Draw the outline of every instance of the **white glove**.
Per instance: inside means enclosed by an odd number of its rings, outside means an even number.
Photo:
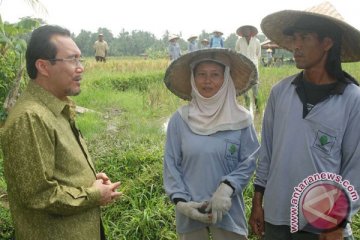
[[[209,204],[206,210],[206,212],[210,212],[211,210],[212,216],[212,223],[215,224],[216,222],[220,222],[222,219],[223,214],[225,214],[230,209],[232,202],[231,198],[230,198],[233,192],[233,189],[228,185],[224,183],[221,183],[217,189],[213,194],[212,198],[210,199]]]
[[[201,213],[199,210],[199,209],[204,207],[207,203],[203,202],[192,202],[194,201],[187,202],[183,202],[179,201],[176,205],[176,207],[177,211],[194,220],[196,220],[204,223],[209,224],[212,222],[211,218],[211,214],[205,213]]]

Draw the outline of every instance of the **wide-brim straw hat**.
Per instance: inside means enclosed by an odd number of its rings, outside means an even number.
[[[179,39],[179,36],[175,35],[171,35],[170,37],[169,35],[169,41],[176,39]]]
[[[198,38],[198,36],[194,35],[192,35],[186,40],[190,41],[194,39]]]
[[[221,35],[223,35],[223,32],[222,32],[218,30],[214,30],[213,33],[213,34],[218,33]]]
[[[201,43],[209,43],[209,40],[208,39],[205,39],[201,40]]]
[[[165,84],[170,91],[179,97],[185,100],[191,100],[191,92],[192,88],[190,83],[191,77],[191,64],[198,63],[208,60],[212,61],[219,62],[230,67],[230,74],[233,80],[236,90],[236,94],[240,95],[257,83],[257,71],[253,62],[243,55],[229,49],[220,49],[214,48],[212,49],[206,49],[194,51],[181,56],[170,64],[166,71],[164,79]]]
[[[251,29],[250,30],[251,37],[252,36],[254,36],[258,34],[258,31],[256,27],[251,25],[242,25],[244,26],[240,26],[236,31],[236,34],[240,36],[243,36],[243,31],[247,28]]]
[[[354,62],[360,60],[360,31],[345,22],[343,18],[329,2],[326,2],[303,11],[289,10],[285,10],[273,13],[263,18],[261,25],[261,29],[266,36],[281,47],[291,51],[291,42],[288,41],[288,37],[284,34],[284,30],[294,26],[298,22],[300,18],[313,17],[318,18],[323,21],[336,25],[342,31],[341,50],[341,62]]]

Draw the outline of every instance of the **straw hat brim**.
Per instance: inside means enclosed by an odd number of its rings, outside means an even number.
[[[308,16],[317,17],[328,20],[330,22],[338,26],[343,32],[341,50],[341,62],[351,62],[360,61],[360,31],[345,22],[335,18],[325,15],[311,12],[291,10],[284,10],[269,15],[263,18],[261,25],[262,32],[270,39],[281,47],[286,49],[292,51],[290,42],[288,36],[284,35],[283,31],[289,27],[293,26],[300,18]]]
[[[179,36],[171,36],[170,38],[169,36],[169,41],[176,39],[179,39]]]
[[[189,41],[190,41],[197,38],[197,36],[192,36],[187,39]]]
[[[230,73],[235,86],[237,96],[240,95],[257,83],[257,71],[255,65],[248,58],[241,54],[228,49],[217,49],[204,49],[188,53],[173,61],[167,69],[165,74],[164,81],[165,84],[170,91],[179,97],[185,100],[191,100],[191,90],[192,90],[190,81],[191,77],[191,63],[197,62],[201,62],[201,60],[213,60],[224,64],[230,67]]]
[[[219,33],[221,35],[223,35],[223,32],[216,30],[212,32],[214,33],[212,34]]]
[[[240,27],[236,30],[237,35],[242,36],[243,34],[244,29],[246,28],[250,28],[250,31],[253,36],[257,35],[258,33],[258,32],[257,28],[251,25],[244,25]]]

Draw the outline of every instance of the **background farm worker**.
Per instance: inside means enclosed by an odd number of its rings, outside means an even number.
[[[208,47],[213,48],[224,48],[224,41],[222,37],[223,33],[221,31],[215,30],[213,33],[213,35],[210,40],[210,46]]]
[[[196,35],[193,35],[189,37],[188,40],[188,52],[192,52],[198,50],[198,46],[197,37]]]
[[[74,104],[68,96],[74,96],[80,94],[80,85],[84,68],[81,61],[81,52],[73,40],[68,30],[57,26],[45,25],[34,30],[29,41],[26,53],[27,71],[31,80],[11,111],[5,123],[1,137],[2,150],[4,155],[4,175],[6,180],[10,209],[15,229],[15,239],[20,240],[59,239],[69,239],[96,240],[105,239],[100,217],[100,206],[112,203],[121,193],[117,192],[120,182],[112,183],[105,173],[97,173],[81,134],[75,124],[74,114]]]
[[[302,72],[285,78],[272,88],[265,112],[262,130],[262,142],[256,174],[255,187],[250,224],[254,232],[260,236],[265,230],[265,240],[313,240],[355,239],[351,236],[350,220],[357,213],[360,203],[356,196],[360,191],[360,123],[360,89],[356,80],[350,75],[342,70],[341,62],[354,62],[360,60],[360,32],[345,22],[328,1],[305,11],[284,10],[266,16],[260,24],[265,35],[280,46],[293,52],[296,66]],[[332,174],[341,177],[342,181],[348,181],[352,187],[345,189],[358,192],[350,198],[341,182],[330,181]],[[325,181],[327,175],[322,175],[322,181],[314,181],[314,176],[326,172],[330,178]],[[299,189],[304,193],[299,195]],[[298,219],[298,224],[293,224]],[[312,184],[307,186],[307,182]]]
[[[201,41],[201,49],[205,49],[209,48],[209,40],[208,39],[204,39],[202,40]]]
[[[242,55],[226,49],[206,49],[187,54],[173,62],[168,68],[165,75],[165,83],[169,90],[182,99],[189,100],[188,104],[178,109],[171,118],[168,125],[164,159],[164,184],[166,192],[176,207],[176,223],[179,239],[202,240],[208,240],[210,230],[213,240],[233,240],[237,239],[246,240],[248,231],[245,216],[243,192],[253,173],[259,145],[250,113],[237,103],[236,95],[242,92],[256,82],[256,70],[252,62]]]
[[[271,48],[269,48],[266,50],[267,60],[267,66],[271,66],[273,61],[273,57],[272,52],[273,52]]]
[[[168,48],[170,61],[174,61],[175,60],[181,56],[181,50],[178,42],[176,41],[180,38],[176,35],[171,35],[169,38],[169,46]]]
[[[95,58],[97,62],[106,62],[106,59],[109,48],[107,43],[104,39],[104,37],[102,33],[101,32],[98,36],[98,40],[96,41],[95,42],[93,47],[95,51]]]
[[[249,25],[243,25],[236,30],[236,32],[239,37],[237,41],[235,46],[235,50],[249,58],[255,65],[259,76],[258,66],[261,55],[261,47],[260,42],[255,36],[257,35],[258,31],[256,27]],[[252,88],[252,92],[255,105],[256,109],[259,109],[258,92],[258,84],[255,84]],[[247,91],[246,93],[245,91],[244,96],[247,107],[250,107],[250,98]]]

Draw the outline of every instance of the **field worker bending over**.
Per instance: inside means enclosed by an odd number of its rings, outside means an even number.
[[[182,99],[189,100],[188,104],[179,108],[172,116],[168,125],[164,159],[164,184],[166,192],[176,207],[176,223],[179,239],[186,240],[208,240],[210,233],[213,240],[246,240],[248,232],[245,216],[245,209],[243,197],[243,192],[253,173],[259,145],[251,116],[248,111],[237,103],[236,96],[252,86],[256,81],[256,70],[254,64],[244,56],[226,49],[205,49],[184,55],[172,63],[168,68],[165,75],[165,83],[169,90]]]

